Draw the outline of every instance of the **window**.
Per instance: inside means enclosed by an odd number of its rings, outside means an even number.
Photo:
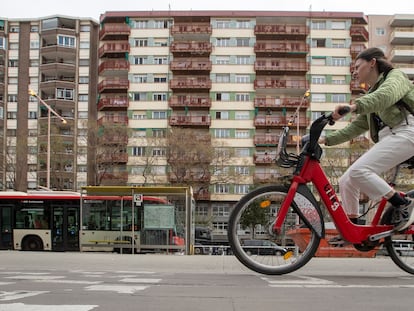
[[[229,112],[227,111],[217,111],[216,114],[216,119],[229,119]]]
[[[59,99],[69,100],[73,100],[74,96],[74,91],[73,89],[57,88],[56,91],[56,98]]]
[[[163,148],[153,148],[152,151],[152,156],[158,157],[163,156],[167,155],[166,154],[166,150]]]
[[[216,27],[219,29],[224,29],[231,28],[231,24],[229,20],[218,20],[217,23]]]
[[[8,80],[9,84],[18,84],[18,78],[16,77],[9,77],[9,82]]]
[[[79,84],[88,84],[89,82],[89,77],[87,76],[79,76]]]
[[[38,67],[39,65],[39,60],[37,59],[31,59],[30,62],[29,66],[32,67]]]
[[[148,40],[146,39],[135,39],[134,42],[134,46],[137,47],[147,47],[148,45]]]
[[[246,29],[250,28],[250,21],[248,20],[237,20],[236,23],[236,28],[241,29]]]
[[[17,95],[13,94],[9,94],[8,97],[8,102],[17,102],[18,100],[18,99]]]
[[[249,192],[250,186],[251,185],[245,184],[238,184],[240,185],[235,185],[234,188],[234,192],[237,194],[247,194]]]
[[[78,118],[81,119],[88,119],[89,115],[88,117],[88,112],[86,111],[78,111]]]
[[[226,47],[230,46],[230,38],[218,38],[217,37],[216,46],[221,47]]]
[[[217,56],[215,62],[216,60],[216,64],[221,65],[226,65],[230,63],[230,57],[228,56]]]
[[[248,111],[236,111],[235,114],[235,119],[238,120],[249,120],[250,118],[250,112]]]
[[[321,38],[317,39],[312,39],[312,46],[313,48],[320,47],[326,47],[326,39],[324,38]]]
[[[227,184],[218,184],[214,185],[214,192],[218,194],[225,194],[230,192],[230,186]]]
[[[37,119],[37,111],[28,111],[28,119]]]
[[[226,217],[229,216],[229,206],[227,205],[215,205],[217,206],[213,206],[212,211],[213,215],[216,216],[222,216]]]
[[[5,49],[5,43],[6,41],[4,37],[0,37],[0,49]]]
[[[228,93],[217,93],[216,96],[216,100],[219,101],[229,101],[230,99],[230,94]]]
[[[132,22],[132,27],[135,28],[140,29],[144,29],[148,28],[148,21],[146,20],[136,20]]]
[[[166,101],[167,99],[167,94],[165,93],[154,93],[153,96],[153,101]]]
[[[9,49],[12,50],[18,50],[19,48],[19,43],[13,42],[14,43],[10,42],[9,45]]]
[[[8,113],[7,111],[7,119],[17,119],[17,112],[13,111],[9,111]]]
[[[80,101],[82,101],[87,102],[88,100],[88,94],[79,94],[78,99]]]
[[[326,58],[324,57],[312,57],[312,65],[319,66],[325,66],[326,64]]]
[[[326,77],[324,76],[319,76],[313,75],[312,78],[312,84],[325,84],[326,82]]]
[[[311,28],[317,30],[322,30],[326,29],[326,21],[312,21]]]
[[[90,32],[90,25],[80,25],[80,31],[83,32]]]
[[[248,47],[249,45],[249,38],[237,38],[236,41],[236,46],[241,47]]]
[[[237,93],[235,97],[236,101],[250,101],[250,94],[246,93],[246,94],[241,93]]]
[[[167,137],[166,136],[166,130],[164,129],[153,129],[152,132],[152,137],[163,138]]]
[[[75,37],[69,36],[58,35],[57,38],[57,42],[58,46],[71,47],[75,47],[76,40]]]
[[[323,103],[326,102],[326,94],[317,93],[312,93],[311,95],[312,99],[312,103],[313,102]]]
[[[332,84],[334,84],[341,85],[346,84],[346,80],[345,76],[332,76]]]
[[[39,31],[39,26],[37,25],[31,25],[30,30],[30,32],[35,33]]]
[[[145,56],[134,56],[133,59],[133,63],[134,65],[138,65],[147,64],[148,62],[148,58]]]
[[[166,119],[166,112],[164,111],[153,111],[152,114],[152,119]]]
[[[217,138],[229,138],[230,136],[230,129],[215,129],[214,132],[214,137]]]
[[[230,81],[230,75],[228,74],[217,74],[216,77],[216,82],[219,83],[229,83]]]
[[[18,60],[14,59],[10,59],[9,62],[9,67],[18,67]]]
[[[81,41],[79,45],[79,48],[82,49],[89,49],[90,47],[90,42],[88,41]]]
[[[242,65],[246,65],[250,64],[250,56],[236,56],[236,64]]]
[[[312,116],[311,114],[312,121],[316,120],[318,118],[322,115],[322,112],[318,111],[312,111]]]
[[[248,75],[236,75],[235,78],[235,82],[238,83],[250,83],[250,76]]]
[[[250,174],[250,170],[248,166],[236,166],[235,169],[235,173],[241,175],[248,176]]]
[[[250,156],[250,152],[249,148],[235,148],[235,156],[238,157],[248,157]]]
[[[146,116],[145,112],[140,112],[134,111],[132,114],[132,119],[135,120],[141,120],[146,119]]]
[[[147,93],[143,92],[139,92],[141,93],[131,93],[130,95],[133,101],[143,101],[147,100]]]
[[[145,74],[134,74],[132,77],[132,82],[135,83],[147,83],[147,75]]]
[[[333,94],[332,97],[332,102],[337,103],[345,103],[346,101],[346,94]]]
[[[332,39],[332,48],[343,48],[347,47],[345,45],[345,39]]]
[[[385,36],[386,32],[386,31],[385,29],[381,27],[382,28],[376,28],[375,30],[375,34],[378,36]]]
[[[248,130],[236,130],[235,133],[235,138],[240,139],[245,139],[250,138],[250,131]]]
[[[344,57],[333,57],[332,60],[332,65],[335,66],[346,66],[346,58]]]
[[[12,33],[19,33],[19,26],[10,26],[9,30],[11,34]]]
[[[154,23],[154,28],[159,29],[166,29],[170,26],[170,22],[167,20],[155,20]]]
[[[154,64],[159,65],[164,64],[168,64],[168,60],[167,57],[163,56],[155,56],[154,59]]]
[[[144,156],[145,154],[145,147],[132,147],[132,156]]]
[[[166,83],[167,81],[167,77],[163,76],[155,76],[154,79],[154,83]]]
[[[89,59],[79,59],[79,66],[89,66]]]
[[[346,27],[345,21],[332,21],[331,24],[331,29],[336,30],[345,30],[345,25]]]

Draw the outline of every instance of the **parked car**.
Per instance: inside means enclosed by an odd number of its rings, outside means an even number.
[[[283,255],[287,253],[287,249],[284,248],[271,241],[267,240],[245,240],[242,247],[246,252],[247,253],[253,255]]]

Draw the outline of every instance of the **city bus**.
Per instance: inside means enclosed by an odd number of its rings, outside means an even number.
[[[140,243],[141,236],[146,237],[144,230],[140,232],[143,212],[140,208],[132,209],[132,198],[125,196],[81,196],[79,192],[59,191],[35,191],[29,192],[8,191],[0,193],[0,249],[11,249],[29,251],[49,250],[54,251],[119,251],[125,247],[126,251],[131,251],[131,243],[136,249],[140,249]],[[164,244],[180,245],[184,243],[178,234],[176,228],[172,228],[166,232],[151,232],[162,236]],[[166,199],[161,197],[143,196],[143,204],[172,209],[174,207]],[[131,216],[134,209],[134,217]]]

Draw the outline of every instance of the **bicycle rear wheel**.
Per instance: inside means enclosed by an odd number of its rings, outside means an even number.
[[[283,201],[287,194],[288,188],[283,186],[273,185],[256,189],[244,196],[234,207],[230,215],[228,227],[228,238],[233,252],[240,262],[253,271],[269,275],[279,275],[293,272],[307,263],[314,255],[319,245],[320,240],[324,233],[324,225],[321,211],[314,197],[305,186],[299,188],[291,205],[280,232],[276,236],[272,231],[273,223]]]

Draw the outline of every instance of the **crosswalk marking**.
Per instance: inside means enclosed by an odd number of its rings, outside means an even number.
[[[64,311],[88,311],[98,307],[98,305],[32,305],[21,303],[15,303],[11,304],[2,304],[0,310],[3,311],[57,311],[55,310]]]
[[[0,291],[0,301],[7,301],[25,298],[28,297],[34,296],[46,293],[48,293],[48,291],[12,291],[8,292],[4,291]]]
[[[93,285],[85,288],[85,290],[90,291],[114,291],[121,294],[132,294],[138,291],[146,290],[145,289],[149,287],[147,286],[137,286],[117,285],[113,284],[115,285]]]
[[[121,279],[120,282],[133,283],[145,283],[143,284],[150,283],[158,283],[162,280],[160,279],[152,279],[134,278],[123,278],[125,279]]]
[[[48,280],[46,281],[60,279],[66,278],[64,276],[60,276],[44,275],[18,275],[14,276],[5,277],[6,279],[23,280]]]
[[[59,279],[52,279],[50,280],[43,279],[39,280],[34,280],[35,282],[42,283],[46,283],[65,284],[79,284],[90,285],[99,284],[103,282],[101,281],[91,281],[77,280]]]

